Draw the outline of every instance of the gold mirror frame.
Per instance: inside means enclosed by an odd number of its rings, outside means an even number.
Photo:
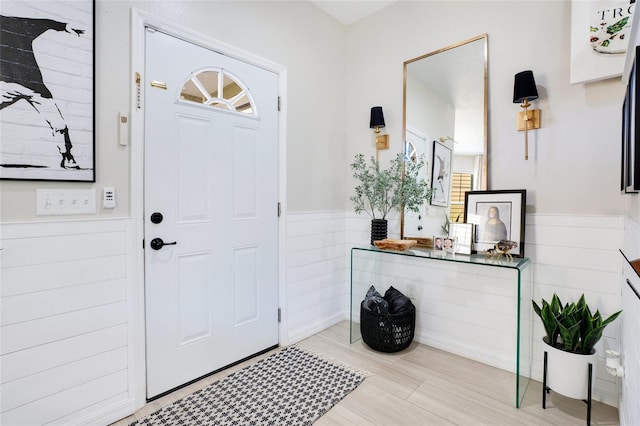
[[[489,181],[488,170],[489,145],[488,136],[488,34],[483,34],[406,61],[405,60],[403,68],[403,109],[402,138],[406,145],[407,125],[407,89],[408,65],[428,58],[441,53],[475,42],[484,41],[483,52],[484,65],[483,68],[483,108],[482,135],[484,146],[481,165],[481,175],[480,182],[475,189],[483,190],[487,190]],[[401,238],[418,240],[418,245],[423,246],[430,246],[431,240],[431,235],[423,236],[413,236],[405,234],[405,213],[403,209],[401,212]],[[427,164],[426,176],[431,176],[431,164]],[[441,139],[454,135],[438,135]],[[449,200],[447,215],[451,208],[451,200]],[[436,233],[433,235],[440,235],[440,233]],[[403,150],[406,148],[403,143]],[[430,143],[433,141],[426,141]]]

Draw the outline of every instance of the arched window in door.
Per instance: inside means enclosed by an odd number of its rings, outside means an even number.
[[[180,94],[180,101],[191,102],[224,110],[255,116],[257,115],[256,109],[250,93],[246,86],[240,81],[228,72],[220,68],[207,68],[207,69],[192,73],[184,84]]]

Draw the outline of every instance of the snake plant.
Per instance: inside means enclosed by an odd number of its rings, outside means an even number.
[[[597,309],[594,315],[585,301],[584,293],[577,302],[563,305],[558,296],[554,294],[550,303],[542,298],[542,307],[532,300],[533,308],[537,315],[541,318],[546,334],[545,341],[549,344],[564,351],[581,354],[593,354],[595,344],[601,339],[604,328],[618,317],[622,311],[618,311],[604,320]]]

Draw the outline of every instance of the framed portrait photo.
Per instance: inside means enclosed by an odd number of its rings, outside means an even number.
[[[2,64],[2,113],[0,117],[0,179],[95,182],[95,112],[94,89],[95,73],[94,0],[54,0],[42,2],[3,0],[0,15],[0,31]]]
[[[482,252],[492,248],[500,240],[516,241],[517,245],[509,253],[515,257],[524,257],[526,190],[499,190],[497,191],[470,191],[465,194],[465,215],[464,222],[473,224],[473,240],[474,252]]]
[[[429,204],[446,208],[449,204],[451,183],[451,175],[452,153],[451,149],[445,146],[445,145],[434,140],[433,151],[432,171],[431,184],[434,191]]]

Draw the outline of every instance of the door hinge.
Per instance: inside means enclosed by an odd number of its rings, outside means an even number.
[[[136,108],[139,109],[141,108],[141,76],[139,72],[135,73],[136,93]]]
[[[142,248],[145,249],[145,241],[143,238],[142,243]]]
[[[281,213],[282,211],[281,206],[281,202],[278,202],[277,205],[277,217],[281,217]]]
[[[280,111],[281,109],[281,98],[282,97],[278,96],[277,101],[277,110]]]
[[[281,323],[281,308],[278,308],[278,323]]]

